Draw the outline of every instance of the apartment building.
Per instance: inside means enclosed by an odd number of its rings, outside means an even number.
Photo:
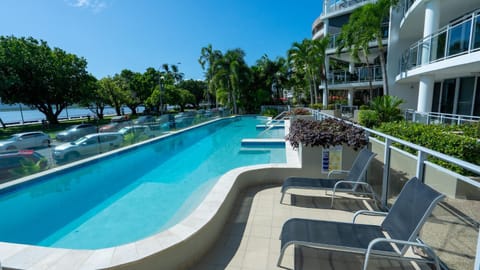
[[[387,75],[390,94],[398,96],[405,101],[402,107],[422,112],[437,112],[441,113],[480,116],[480,2],[476,0],[400,0],[398,6],[392,9],[389,21],[385,22],[384,43],[388,48],[387,57]],[[339,90],[347,95],[349,105],[359,105],[382,93],[382,75],[378,61],[378,51],[375,43],[371,43],[369,62],[355,62],[347,51],[337,54],[336,49],[336,40],[343,24],[347,23],[351,13],[356,9],[375,0],[324,0],[322,14],[314,21],[312,29],[313,39],[329,35],[331,40],[327,53],[329,66],[335,66],[328,68],[328,88],[333,91]],[[325,90],[325,83],[320,87]]]
[[[389,84],[393,90],[392,94],[398,95],[408,101],[408,107],[421,112],[437,112],[449,114],[470,115],[480,116],[480,0],[401,0],[399,7],[392,9],[390,21],[389,51],[387,60],[388,66]]]

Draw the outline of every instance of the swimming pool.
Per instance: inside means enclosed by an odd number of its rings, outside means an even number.
[[[17,188],[2,191],[0,198],[0,207],[5,218],[0,225],[0,241],[55,247],[82,249],[96,249],[115,246],[141,239],[166,229],[187,216],[201,201],[220,176],[231,169],[247,165],[266,163],[285,163],[285,149],[281,147],[273,147],[268,151],[241,151],[240,139],[247,137],[255,137],[258,132],[254,126],[262,121],[255,117],[238,117],[230,119],[224,119],[135,148],[95,161],[41,178],[30,184]]]

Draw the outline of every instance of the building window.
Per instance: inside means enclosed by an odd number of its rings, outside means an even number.
[[[442,92],[441,103],[440,112],[443,113],[452,114],[453,112],[454,103],[455,95],[456,79],[449,79],[444,81],[443,86]]]
[[[457,114],[464,115],[471,115],[472,111],[472,105],[473,101],[472,97],[474,96],[475,78],[476,77],[465,77],[460,79],[460,83],[458,99],[457,104]]]
[[[441,82],[436,82],[434,85],[434,90],[432,106],[431,111],[434,112],[439,112],[439,108],[441,93]]]

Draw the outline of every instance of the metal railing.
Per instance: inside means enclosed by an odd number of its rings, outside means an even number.
[[[339,45],[339,40],[340,32],[339,32],[331,34],[329,32],[330,38],[329,43],[327,47],[327,49],[334,49],[338,47]],[[382,37],[383,39],[387,39],[389,34],[389,24],[388,22],[384,22],[383,24],[382,22]],[[374,42],[374,40],[371,41]]]
[[[414,110],[408,109],[404,111],[405,120],[409,121],[422,123],[429,124],[455,124],[478,123],[480,122],[480,116],[463,115],[443,113],[433,112],[418,112]]]
[[[476,10],[457,19],[433,34],[418,41],[411,45],[402,55],[400,62],[400,71],[404,72],[421,66],[471,53],[480,50],[480,25],[480,10]]]
[[[403,11],[404,17],[408,11],[412,5],[413,5],[416,0],[405,0],[401,1],[401,7]]]
[[[387,208],[397,195],[407,178],[415,176],[429,185],[447,195],[447,199],[441,203],[428,223],[421,233],[421,241],[428,241],[430,246],[433,246],[443,262],[444,266],[448,265],[445,269],[480,269],[480,215],[478,215],[480,208],[480,166],[465,161],[409,142],[374,130],[362,127],[368,133],[372,150],[377,153],[380,164],[375,165],[378,171],[372,173],[375,169],[370,168],[369,173],[378,176],[378,186],[374,187],[375,191],[379,194],[381,205]],[[462,175],[449,170],[428,160],[431,157],[461,167],[472,174]],[[316,120],[322,120],[333,116],[317,111],[312,111]],[[417,154],[411,154],[402,149],[406,147]],[[373,180],[369,175],[369,181]]]
[[[337,84],[358,83],[369,82],[371,77],[371,81],[382,81],[383,78],[380,66],[372,66],[370,67],[359,67],[355,68],[353,74],[345,70],[341,70],[333,71],[328,74],[328,80],[329,84],[333,85]]]
[[[346,9],[359,4],[367,2],[375,2],[371,0],[326,0],[329,2],[325,3],[326,8],[324,12],[324,14],[326,14]]]

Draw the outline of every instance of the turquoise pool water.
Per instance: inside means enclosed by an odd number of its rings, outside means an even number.
[[[189,214],[202,200],[221,175],[234,168],[247,165],[285,162],[285,147],[273,147],[269,150],[255,151],[242,151],[240,143],[242,138],[255,137],[259,132],[255,127],[263,119],[254,117],[240,117],[233,119],[225,119],[124,152],[74,168],[56,173],[22,186],[0,191],[0,207],[3,219],[0,223],[0,241],[46,246],[79,249],[95,249],[115,246],[135,241],[159,232],[175,224]]]

